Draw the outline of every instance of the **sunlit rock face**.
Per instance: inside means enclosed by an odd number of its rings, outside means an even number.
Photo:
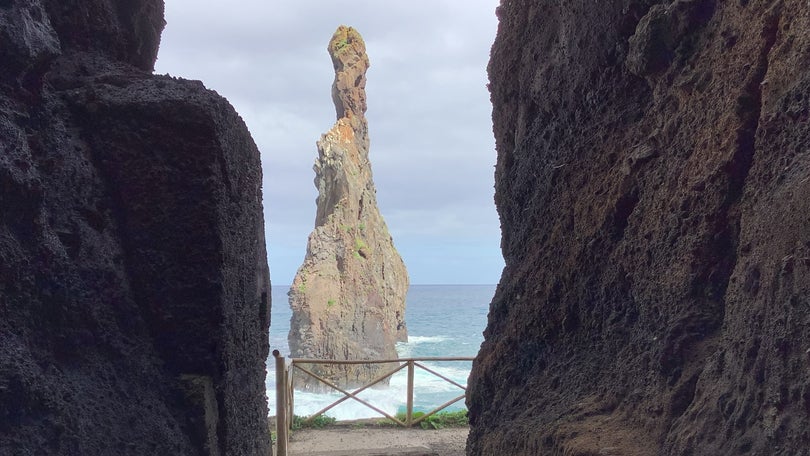
[[[494,128],[497,146],[496,201],[501,220],[506,266],[491,307],[485,339],[472,371],[468,401],[472,430],[468,443],[468,455],[606,454],[635,455],[804,454],[810,446],[810,173],[810,14],[806,1],[567,1],[503,1],[498,11],[500,23],[489,66]]]
[[[369,138],[366,117],[365,73],[369,65],[364,42],[357,31],[349,27],[340,26],[327,46],[336,72],[332,92],[337,114],[337,122],[317,143],[319,155],[314,167],[316,173],[315,184],[318,189],[317,212],[314,231],[310,234],[305,259],[295,277],[289,293],[292,314],[289,345],[293,357],[330,359],[396,359],[395,342],[408,340],[405,322],[405,298],[408,286],[408,275],[377,206],[369,156]],[[370,365],[336,366],[310,365],[317,373],[343,386],[360,384],[375,378],[381,369],[390,370],[390,366]],[[317,387],[317,382],[310,378],[297,379],[299,386]]]
[[[241,119],[227,102],[198,82],[151,75],[163,24],[163,2],[150,0],[0,0],[0,227],[0,455],[246,455],[269,454],[264,368],[268,350],[269,280],[264,241],[259,153]]]

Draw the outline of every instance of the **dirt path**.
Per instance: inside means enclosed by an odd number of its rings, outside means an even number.
[[[438,430],[408,429],[390,427],[364,427],[339,425],[321,429],[308,429],[293,431],[288,448],[290,456],[344,456],[399,455],[464,456],[468,428],[449,428]]]

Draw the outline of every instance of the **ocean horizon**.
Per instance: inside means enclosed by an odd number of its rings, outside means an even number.
[[[416,284],[410,286],[406,298],[406,321],[409,337],[407,342],[396,344],[399,358],[418,357],[474,357],[479,350],[487,320],[487,313],[496,285],[464,284],[455,285],[439,284]],[[425,413],[464,393],[461,389],[420,368],[416,368],[414,386],[414,409]],[[288,286],[274,285],[272,289],[270,340],[270,351],[277,350],[289,357],[287,338],[291,314],[287,297]],[[391,377],[389,387],[368,389],[358,396],[391,414],[404,411],[406,402],[406,373],[404,369]],[[319,393],[295,391],[295,415],[308,416],[344,396],[340,393]],[[471,361],[425,362],[425,366],[462,385],[466,385],[471,368]],[[378,413],[353,400],[348,400],[326,413],[339,420],[379,417]],[[271,415],[275,415],[275,393],[274,362],[271,355],[268,360],[267,393]],[[462,399],[446,409],[451,411],[464,409],[465,405]]]

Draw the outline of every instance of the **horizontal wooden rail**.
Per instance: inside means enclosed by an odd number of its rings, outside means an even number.
[[[340,364],[344,365],[371,364],[394,363],[426,361],[473,361],[475,357],[416,357],[414,358],[382,359],[380,360],[342,360],[322,359],[292,358],[291,360],[293,364]]]
[[[305,423],[311,423],[317,416],[321,415],[332,408],[349,399],[353,399],[357,401],[388,418],[398,423],[403,424],[400,420],[388,414],[375,406],[356,396],[359,393],[384,380],[405,367],[405,364],[382,376],[378,377],[370,383],[349,393],[332,382],[319,376],[304,368],[293,363],[293,367],[316,379],[330,387],[344,394],[344,396],[326,407],[308,417]]]
[[[344,395],[341,398],[308,417],[305,422],[309,422],[347,400],[355,400],[401,426],[408,427],[415,425],[454,403],[464,399],[467,387],[451,379],[422,364],[426,362],[440,362],[473,361],[474,357],[418,357],[391,359],[363,360],[341,360],[294,358],[287,360],[275,349],[273,353],[276,360],[277,415],[276,419],[277,435],[277,456],[286,456],[287,432],[292,424],[294,398],[293,371],[296,369]],[[398,362],[398,366],[363,386],[352,391],[346,390],[300,365],[308,364],[358,365],[363,364],[392,364]],[[417,367],[465,391],[465,393],[414,419],[413,412],[414,371]],[[405,422],[356,396],[361,392],[383,381],[407,367],[407,384],[406,415]]]

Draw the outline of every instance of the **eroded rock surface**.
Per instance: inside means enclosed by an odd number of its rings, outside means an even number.
[[[473,428],[467,446],[469,455],[605,454],[630,455],[807,454],[810,443],[810,200],[810,12],[805,1],[620,1],[616,2],[505,0],[498,10],[500,24],[489,67],[497,148],[496,201],[501,219],[506,267],[492,304],[485,339],[472,371],[468,404]]]
[[[357,31],[341,25],[331,39],[328,48],[336,73],[332,90],[338,121],[317,143],[319,155],[314,167],[316,173],[315,184],[318,189],[317,212],[314,231],[310,234],[305,259],[295,277],[289,293],[290,304],[293,312],[289,337],[289,346],[293,357],[329,359],[396,359],[395,342],[407,340],[405,321],[405,298],[408,286],[408,274],[378,209],[369,156],[369,138],[366,118],[365,74],[369,64],[364,42]],[[390,366],[373,365],[337,366],[312,365],[315,372],[343,385],[358,385],[374,378],[380,369],[390,369]],[[315,386],[311,378],[302,379],[308,386]]]
[[[264,365],[268,350],[269,280],[264,244],[259,154],[242,120],[227,102],[198,82],[151,75],[164,22],[162,0],[20,0],[0,3],[0,254],[0,455],[41,455],[253,455],[269,453]]]

